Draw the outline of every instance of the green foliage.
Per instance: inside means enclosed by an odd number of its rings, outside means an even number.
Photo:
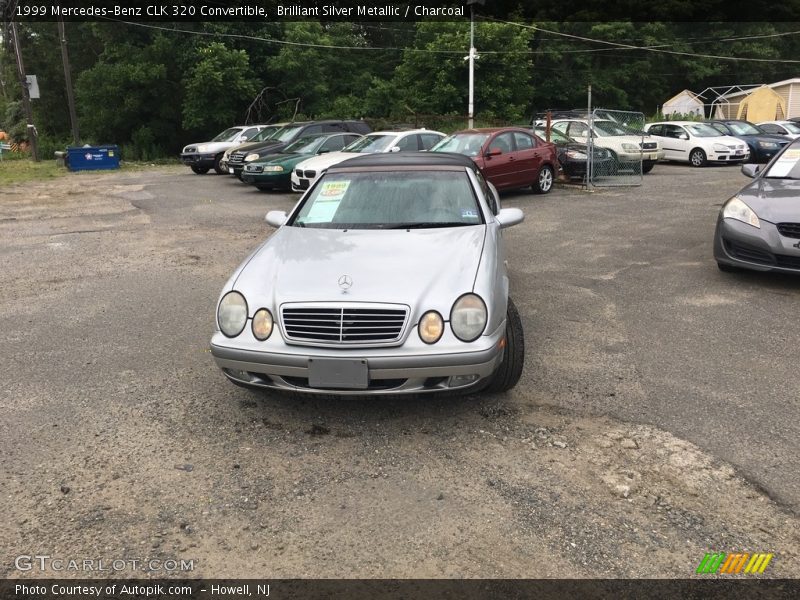
[[[468,97],[468,64],[464,57],[468,55],[469,37],[469,22],[419,22],[413,48],[431,51],[452,51],[456,53],[442,53],[406,51],[401,65],[396,70],[394,90],[403,92],[393,104],[408,108],[410,112],[428,114],[466,114]],[[475,45],[481,57],[475,61],[475,109],[485,118],[502,118],[513,120],[521,118],[525,113],[533,91],[529,84],[533,61],[527,52],[532,30],[500,23],[478,22],[475,28]]]
[[[387,128],[403,124],[447,131],[466,127],[468,69],[469,21],[376,23],[318,22],[184,22],[180,28],[204,35],[100,22],[66,23],[82,142],[120,144],[126,159],[153,160],[160,156],[175,156],[186,143],[204,140],[235,123],[250,119],[259,122],[306,118],[366,118],[376,127]],[[699,92],[709,86],[772,82],[797,76],[796,65],[770,60],[800,56],[800,35],[778,35],[799,30],[797,22],[606,22],[587,19],[582,22],[525,22],[541,29],[480,20],[475,22],[475,45],[480,56],[475,65],[475,124],[494,125],[526,122],[533,112],[550,108],[586,107],[587,85],[592,84],[593,106],[651,113],[682,88]],[[44,157],[71,139],[57,23],[20,23],[19,28],[27,72],[38,76],[42,97],[32,103]],[[0,44],[0,127],[20,142],[26,134],[13,55],[7,44]],[[758,57],[769,62],[728,61],[714,56]],[[602,39],[621,46],[584,41],[578,38]],[[649,47],[651,51],[633,49],[629,46]],[[526,11],[531,4],[516,2]]]
[[[191,68],[183,83],[185,94],[183,104],[183,126],[187,129],[221,130],[239,121],[242,110],[253,98],[258,88],[253,74],[250,69],[248,55],[244,50],[233,50],[220,43],[214,42],[198,51],[197,64]]]

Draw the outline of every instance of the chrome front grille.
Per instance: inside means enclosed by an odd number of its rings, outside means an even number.
[[[282,325],[286,339],[297,343],[332,345],[385,345],[397,342],[402,338],[409,312],[408,306],[391,304],[343,303],[326,303],[290,304],[282,306],[281,313]]]
[[[232,152],[231,154],[228,162],[235,163],[245,162],[244,161],[244,157],[245,159],[246,153],[244,152],[240,152],[236,151],[238,152]]]
[[[640,144],[640,145],[643,150],[656,150],[657,148],[657,143],[655,142],[644,142]]]

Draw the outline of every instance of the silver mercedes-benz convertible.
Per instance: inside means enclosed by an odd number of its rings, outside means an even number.
[[[518,382],[524,362],[524,340],[520,317],[508,295],[509,285],[504,258],[502,229],[523,222],[523,212],[516,208],[501,209],[496,191],[485,181],[471,158],[456,154],[411,152],[360,156],[333,166],[308,190],[289,214],[272,210],[265,220],[278,229],[239,266],[223,289],[217,306],[216,325],[210,348],[215,361],[229,379],[239,385],[296,392],[351,395],[410,394],[458,390],[499,392],[511,389]]]

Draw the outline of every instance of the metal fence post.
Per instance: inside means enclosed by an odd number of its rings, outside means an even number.
[[[587,139],[587,155],[586,178],[586,184],[587,190],[591,191],[592,185],[594,155],[593,148],[593,130],[592,107],[592,100],[591,98],[592,88],[591,84],[588,84],[587,103],[588,130]]]

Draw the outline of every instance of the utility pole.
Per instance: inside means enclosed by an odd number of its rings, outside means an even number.
[[[75,106],[69,59],[64,21],[61,15],[58,22],[64,72],[67,97],[73,140],[76,146],[80,145],[78,124]]]
[[[483,5],[485,0],[467,0],[467,3],[470,7],[470,45],[468,58],[469,64],[468,119],[468,128],[474,128],[474,60],[478,57],[474,45],[474,4],[478,3]]]
[[[27,134],[31,145],[32,157],[35,162],[39,162],[37,138],[37,132],[33,122],[33,116],[28,86],[19,41],[19,36],[16,22],[11,22],[11,31],[14,42],[15,53],[18,73],[23,94],[23,104],[26,115],[27,125]]]

